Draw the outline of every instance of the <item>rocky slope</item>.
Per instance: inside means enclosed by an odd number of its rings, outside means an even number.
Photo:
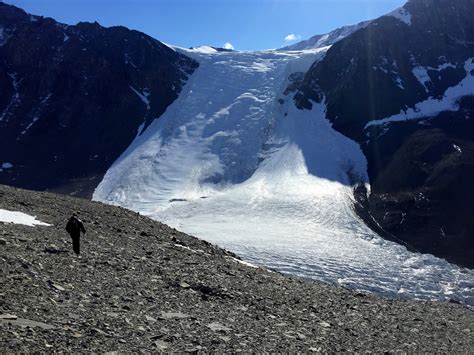
[[[312,102],[324,102],[327,106],[327,116],[335,129],[360,143],[368,161],[368,170],[372,189],[370,198],[366,200],[363,190],[359,195],[361,205],[365,206],[365,217],[379,233],[395,240],[401,240],[411,248],[436,255],[465,266],[474,267],[474,226],[470,212],[474,209],[474,190],[471,182],[474,175],[474,104],[473,100],[474,90],[473,72],[474,64],[474,27],[471,16],[474,11],[474,0],[449,1],[445,0],[411,0],[404,7],[373,21],[368,25],[332,46],[323,60],[313,66],[306,75],[295,99],[301,109],[312,109]]]
[[[198,65],[195,61],[142,33],[122,27],[105,28],[96,23],[80,23],[74,26],[68,26],[47,18],[30,15],[15,7],[0,3],[0,125],[0,183],[40,190],[52,190],[89,197],[109,167],[140,133],[176,99],[185,81]]]
[[[0,295],[0,347],[4,352],[25,351],[71,352],[110,351],[175,351],[198,352],[221,351],[404,351],[469,352],[474,346],[474,312],[458,304],[386,300],[360,294],[338,287],[289,278],[277,273],[245,265],[232,254],[125,209],[68,197],[0,186],[0,208],[28,213],[53,225],[32,227],[0,223],[0,256],[2,289]],[[72,211],[78,211],[86,226],[87,234],[82,240],[82,254],[79,259],[72,254],[70,238],[65,234],[64,225]]]

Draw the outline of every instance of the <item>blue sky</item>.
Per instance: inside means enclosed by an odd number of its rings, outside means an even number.
[[[63,23],[74,24],[80,21],[97,21],[104,26],[123,25],[146,33],[164,42],[185,47],[204,45],[222,46],[226,43],[231,43],[236,49],[249,50],[276,48],[295,42],[300,38],[305,39],[317,34],[322,34],[341,26],[355,23],[380,16],[404,4],[405,0],[4,0],[33,14],[51,17]],[[284,41],[287,36],[294,41]]]

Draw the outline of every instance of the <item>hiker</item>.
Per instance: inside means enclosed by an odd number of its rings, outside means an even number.
[[[80,253],[80,235],[81,231],[84,233],[86,233],[84,226],[82,222],[77,216],[77,214],[73,214],[71,218],[69,220],[66,226],[66,230],[70,235],[72,239],[73,243],[73,250],[78,256]]]

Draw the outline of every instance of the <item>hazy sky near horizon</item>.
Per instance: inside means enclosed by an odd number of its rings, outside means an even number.
[[[308,38],[316,34],[322,34],[344,25],[352,24],[381,16],[404,4],[406,0],[4,0],[4,2],[17,6],[32,14],[50,17],[67,24],[75,24],[81,21],[98,22],[104,26],[121,25],[144,32],[161,41],[183,47],[204,45],[223,46],[227,43],[232,45],[235,49],[250,50],[277,48]]]

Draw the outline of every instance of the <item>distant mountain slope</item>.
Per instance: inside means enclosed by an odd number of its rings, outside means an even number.
[[[365,21],[354,25],[350,25],[341,27],[337,29],[326,34],[320,35],[316,35],[307,40],[301,41],[297,43],[284,47],[278,50],[290,51],[294,51],[310,49],[319,48],[325,47],[333,44],[341,40],[362,28],[366,27],[371,21]]]
[[[307,74],[295,99],[301,109],[310,109],[314,102],[324,101],[327,106],[327,115],[335,129],[360,143],[368,160],[372,192],[370,199],[363,203],[375,219],[374,226],[378,225],[394,238],[400,238],[416,249],[434,254],[474,268],[474,224],[471,213],[474,209],[474,189],[472,182],[474,175],[474,25],[472,19],[474,0],[411,0],[403,7],[372,22],[363,29],[334,44],[322,61],[314,64]]]
[[[0,3],[0,142],[0,182],[33,189],[47,189],[89,196],[107,169],[141,131],[164,112],[167,106],[176,99],[185,81],[199,64],[143,33],[120,27],[105,28],[96,23],[80,23],[74,26],[66,26],[51,19],[30,15],[15,7]]]

